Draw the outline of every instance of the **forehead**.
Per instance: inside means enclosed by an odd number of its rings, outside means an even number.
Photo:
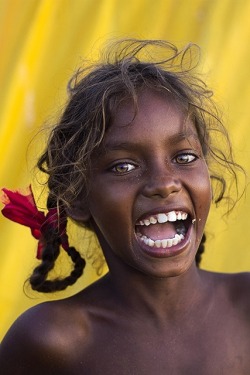
[[[135,106],[132,100],[122,101],[113,113],[111,124],[104,138],[104,143],[108,143],[112,140],[117,140],[118,142],[120,138],[135,139],[139,138],[140,139],[147,136],[153,140],[157,132],[158,137],[173,137],[178,134],[182,134],[184,138],[193,135],[197,138],[197,133],[194,125],[191,119],[188,115],[188,111],[169,93],[156,92],[147,90],[145,90],[138,94],[137,102],[137,106]]]

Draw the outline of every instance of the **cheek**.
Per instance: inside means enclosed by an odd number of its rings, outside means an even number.
[[[208,174],[204,173],[204,174],[199,176],[196,181],[193,181],[195,188],[196,195],[198,195],[198,200],[200,200],[204,206],[210,206],[212,199],[212,195],[211,182]]]
[[[203,171],[198,175],[196,179],[192,181],[194,188],[195,199],[196,201],[197,216],[201,223],[203,228],[204,228],[205,224],[210,208],[212,200],[212,192],[211,183],[207,167],[205,167]]]
[[[102,188],[92,188],[89,198],[89,209],[92,220],[94,221],[102,235],[108,242],[115,240],[119,240],[123,233],[129,229],[131,221],[131,194],[127,190],[116,185],[102,183]]]

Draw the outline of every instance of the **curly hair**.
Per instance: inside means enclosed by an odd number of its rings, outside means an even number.
[[[111,44],[103,54],[98,63],[88,65],[77,71],[70,81],[68,87],[69,99],[65,109],[58,123],[51,132],[46,149],[39,159],[38,168],[49,176],[47,181],[49,190],[48,201],[64,210],[71,207],[79,195],[87,200],[88,193],[88,173],[90,169],[92,154],[102,142],[106,131],[110,126],[112,115],[120,103],[124,100],[130,99],[134,105],[136,116],[137,101],[140,91],[146,88],[155,91],[166,92],[173,97],[191,118],[195,126],[208,165],[213,186],[213,199],[216,204],[229,196],[231,185],[225,177],[230,175],[237,188],[237,170],[241,167],[234,162],[231,145],[225,128],[221,120],[217,109],[212,100],[212,93],[205,84],[194,72],[199,59],[199,47],[194,44],[189,44],[180,50],[169,42],[160,40],[146,40],[126,39]],[[42,257],[42,264],[36,268],[30,280],[33,289],[44,291],[51,291],[63,289],[74,282],[81,275],[85,264],[80,255],[75,249],[72,259],[76,268],[73,279],[66,278],[60,281],[56,280],[46,281],[49,270],[52,269],[59,252],[52,249],[61,245],[51,233],[46,239],[47,247]],[[198,266],[204,249],[205,237],[204,234],[196,256],[196,262]],[[220,134],[222,141],[217,141]]]

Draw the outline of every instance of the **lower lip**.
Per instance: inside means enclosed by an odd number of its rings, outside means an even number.
[[[156,258],[166,258],[176,256],[184,252],[185,251],[187,246],[190,242],[190,238],[192,226],[190,226],[186,234],[184,239],[179,243],[178,244],[171,247],[163,248],[151,247],[147,245],[137,237],[137,241],[139,242],[140,247],[144,253],[145,253],[151,257]]]

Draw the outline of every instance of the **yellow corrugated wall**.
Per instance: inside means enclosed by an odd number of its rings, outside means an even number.
[[[32,169],[42,144],[42,135],[38,135],[29,147],[30,142],[42,124],[53,122],[61,108],[66,96],[65,89],[66,83],[72,73],[81,63],[81,58],[88,54],[95,55],[98,49],[107,39],[119,37],[130,37],[167,39],[182,46],[190,41],[197,43],[202,47],[204,70],[217,95],[217,100],[223,109],[233,140],[236,156],[249,173],[250,169],[249,149],[250,145],[249,131],[250,115],[250,21],[250,0],[244,0],[55,0],[0,0],[0,145],[0,186],[14,188],[27,186],[34,177]],[[23,284],[36,262],[35,258],[36,242],[30,235],[29,229],[10,222],[0,217],[0,339],[17,315],[27,308],[48,298],[58,298],[38,295],[33,292],[26,296],[23,291]],[[206,269],[229,272],[250,269],[250,258],[248,220],[250,204],[249,194],[242,202],[226,222],[220,218],[221,213],[212,212],[209,225],[209,241],[202,265]],[[84,277],[73,287],[57,296],[62,297],[73,293],[95,279],[95,271],[89,266]]]

